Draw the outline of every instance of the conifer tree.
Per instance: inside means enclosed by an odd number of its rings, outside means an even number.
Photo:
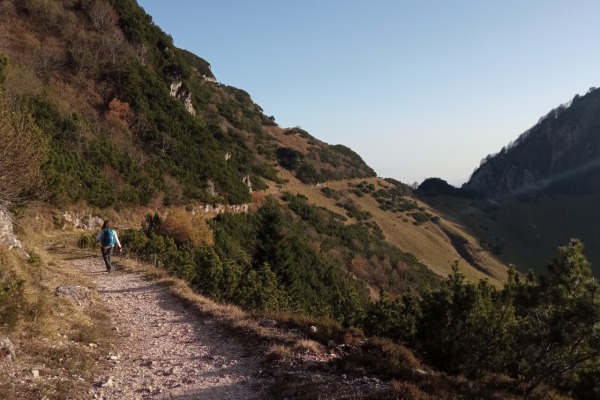
[[[560,248],[560,255],[548,265],[549,275],[540,277],[535,296],[530,296],[528,300],[534,303],[530,306],[524,304],[517,310],[519,319],[519,329],[517,339],[517,356],[521,361],[518,372],[528,384],[531,391],[543,382],[564,384],[567,377],[570,382],[580,373],[591,368],[600,369],[600,286],[592,275],[591,266],[583,254],[583,244],[578,240],[572,240],[568,245]]]
[[[221,283],[221,296],[223,300],[236,303],[238,296],[237,290],[241,280],[242,274],[242,267],[235,262],[231,261],[223,263],[223,271]]]
[[[240,305],[247,309],[281,309],[287,307],[288,301],[285,292],[278,283],[276,276],[271,270],[268,263],[264,263],[258,270],[254,269],[250,269],[244,278],[243,282],[240,286]]]
[[[199,285],[203,293],[213,299],[218,301],[223,299],[223,289],[222,285],[224,272],[224,268],[220,259],[213,248],[203,248],[197,253],[195,262],[199,271],[197,284]]]
[[[284,230],[285,220],[284,215],[279,206],[274,200],[270,199],[258,210],[259,222],[257,232],[257,245],[253,260],[254,267],[258,269],[265,263],[268,263],[278,276],[285,276],[290,273],[289,269],[292,263],[291,252],[289,242]]]

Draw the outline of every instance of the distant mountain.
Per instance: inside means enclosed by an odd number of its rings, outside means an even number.
[[[572,238],[581,239],[586,245],[586,253],[593,265],[595,275],[600,277],[600,237],[597,232],[600,221],[600,145],[600,90],[592,88],[585,96],[574,96],[572,101],[553,110],[540,119],[538,123],[496,154],[487,156],[461,189],[453,188],[439,180],[433,179],[423,182],[418,191],[424,201],[446,217],[459,221],[478,239],[481,246],[491,251],[505,263],[511,263],[524,272],[530,269],[542,271],[557,247],[565,244]]]
[[[589,190],[589,173],[600,169],[600,90],[592,88],[585,96],[574,96],[572,101],[553,110],[545,116],[533,127],[524,133],[515,141],[496,154],[487,156],[474,172],[468,182],[462,187],[492,198],[501,199],[522,194],[542,192],[552,189],[574,193]]]

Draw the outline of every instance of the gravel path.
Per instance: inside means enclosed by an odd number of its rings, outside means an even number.
[[[164,288],[141,278],[137,274],[125,272],[118,267],[110,274],[106,272],[100,257],[73,261],[75,265],[86,273],[94,282],[101,298],[111,310],[113,329],[117,330],[118,343],[114,343],[116,351],[108,356],[113,367],[105,375],[100,377],[90,394],[93,399],[170,399],[181,400],[196,399],[203,400],[264,399],[268,397],[260,391],[260,380],[257,376],[260,368],[257,349],[230,334],[217,320],[200,316],[187,308]]]

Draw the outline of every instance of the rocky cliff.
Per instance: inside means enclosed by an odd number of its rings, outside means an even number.
[[[592,88],[585,96],[576,95],[572,101],[553,110],[545,116],[533,127],[521,135],[515,142],[504,148],[497,154],[487,156],[473,173],[470,179],[463,187],[493,198],[501,199],[521,194],[539,191],[562,182],[575,179],[582,174],[600,167],[600,89]]]

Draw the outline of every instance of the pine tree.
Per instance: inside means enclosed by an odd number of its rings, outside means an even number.
[[[259,221],[257,232],[257,244],[255,253],[253,259],[253,265],[258,270],[264,263],[268,263],[278,276],[283,277],[286,283],[291,283],[292,279],[285,279],[290,273],[289,269],[292,263],[291,251],[289,241],[284,231],[285,221],[285,217],[279,205],[273,200],[269,199],[265,203],[258,211]]]
[[[238,288],[240,284],[241,279],[243,270],[241,266],[236,263],[232,261],[223,263],[223,271],[221,283],[221,296],[224,301],[236,303],[238,296]]]
[[[560,248],[560,255],[548,265],[549,276],[541,276],[535,295],[527,299],[535,304],[524,304],[518,309],[519,329],[517,340],[518,357],[522,361],[519,367],[519,373],[528,384],[529,390],[533,390],[543,382],[556,383],[571,381],[581,372],[600,367],[600,286],[592,275],[591,266],[583,254],[583,244],[578,240],[572,240],[567,246]]]

